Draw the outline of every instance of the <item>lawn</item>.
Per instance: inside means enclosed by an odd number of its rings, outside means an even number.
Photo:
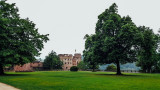
[[[108,72],[80,72],[60,71],[47,71],[45,72],[8,72],[7,75],[3,76],[0,76],[0,82],[2,82],[13,86],[19,88],[23,90],[160,90],[160,74],[152,74],[132,73],[126,73],[122,76],[113,75],[116,73]]]

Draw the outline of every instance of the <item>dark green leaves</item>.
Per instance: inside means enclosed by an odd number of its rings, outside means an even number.
[[[63,62],[62,62],[56,54],[56,52],[52,51],[51,50],[51,54],[50,52],[48,56],[47,55],[44,61],[44,64],[43,65],[45,69],[53,70],[54,69],[62,69]]]
[[[119,63],[122,63],[133,62],[137,60],[136,55],[138,54],[136,53],[139,47],[140,41],[142,37],[141,34],[137,28],[135,24],[134,24],[129,16],[123,17],[121,17],[118,13],[118,7],[115,3],[113,4],[101,14],[98,17],[98,21],[97,21],[95,34],[91,35],[86,38],[84,54],[84,61],[88,62],[93,65],[98,64],[102,64],[113,63],[117,64],[117,71],[119,75],[120,73],[120,68]]]
[[[43,47],[43,42],[47,42],[49,40],[48,38],[48,34],[46,35],[41,35],[35,27],[35,24],[27,18],[25,19],[20,18],[18,12],[18,8],[14,5],[16,4],[9,4],[4,1],[0,1],[0,63],[5,65],[6,64],[12,64],[14,65],[19,64],[23,64],[34,61],[36,56],[40,55],[39,51],[41,51]]]

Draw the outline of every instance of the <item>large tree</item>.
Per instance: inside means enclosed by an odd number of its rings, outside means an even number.
[[[18,13],[18,8],[14,5],[16,4],[9,4],[4,0],[5,1],[0,1],[0,74],[4,74],[3,67],[8,64],[15,65],[22,65],[26,63],[31,62],[35,60],[35,56],[39,56],[40,55],[39,51],[41,51],[43,47],[43,42],[47,42],[48,38],[48,34],[46,35],[42,35],[38,33],[38,29],[35,28],[35,24],[27,18],[25,19],[21,19]]]
[[[140,49],[138,59],[137,65],[140,66],[143,71],[144,72],[148,72],[148,73],[152,72],[155,65],[156,65],[160,58],[159,59],[159,55],[157,51],[156,51],[158,48],[159,39],[159,35],[158,34],[154,34],[154,32],[149,27],[141,26],[137,28],[141,31],[142,35],[142,39],[140,45]]]
[[[59,57],[56,53],[57,52],[51,51],[51,53],[49,53],[48,57],[47,55],[44,61],[43,66],[45,69],[53,70],[54,69],[62,69],[63,62],[61,61]]]
[[[85,64],[86,62],[89,68],[90,70],[91,68],[94,73],[96,68],[97,69],[99,63],[98,60],[100,60],[101,56],[100,58],[99,54],[95,54],[98,52],[99,49],[97,48],[101,46],[97,46],[99,45],[97,41],[94,39],[96,39],[96,35],[90,35],[90,37],[87,33],[87,35],[85,35],[84,39],[86,39],[85,44],[85,50],[83,52],[84,60]],[[96,45],[94,44],[97,43]]]
[[[138,43],[137,43],[141,36],[135,24],[134,24],[129,16],[123,17],[121,17],[118,13],[117,5],[115,3],[113,4],[101,14],[98,17],[98,21],[96,25],[96,30],[94,35],[94,39],[92,39],[92,43],[94,43],[89,48],[85,47],[85,51],[86,51],[89,53],[93,52],[95,54],[93,54],[89,57],[94,57],[96,58],[96,62],[103,64],[115,63],[117,66],[117,74],[120,75],[121,75],[120,67],[120,63],[124,63],[137,61],[136,60],[136,53],[138,45]],[[95,55],[97,56],[94,56]]]

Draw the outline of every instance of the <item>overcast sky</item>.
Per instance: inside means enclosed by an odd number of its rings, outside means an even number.
[[[97,20],[97,16],[100,14],[113,3],[116,3],[118,6],[118,11],[121,16],[124,16],[129,15],[137,26],[142,25],[144,25],[152,28],[156,34],[160,26],[160,0],[9,0],[6,2],[12,3],[16,3],[16,5],[19,9],[19,13],[22,18],[26,18],[27,17],[36,24],[36,28],[40,29],[39,30],[39,33],[44,34],[50,34],[49,37],[50,40],[46,43],[44,45],[44,49],[40,52],[42,53],[40,57],[44,59],[47,54],[52,50],[56,51],[58,55],[59,54],[74,54],[75,52],[75,48],[77,53],[82,53],[84,49],[84,43],[85,45],[83,38],[86,34],[93,34],[95,31],[95,27]]]

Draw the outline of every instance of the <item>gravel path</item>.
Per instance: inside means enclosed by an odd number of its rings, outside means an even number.
[[[0,83],[0,90],[21,90],[19,89],[18,89],[12,86],[6,85],[8,84]]]

